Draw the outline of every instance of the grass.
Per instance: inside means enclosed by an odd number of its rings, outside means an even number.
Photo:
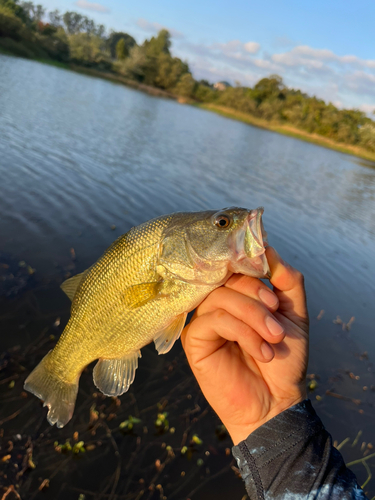
[[[16,56],[13,53],[0,46],[0,54],[6,55],[9,56]]]
[[[196,103],[195,106],[205,110],[212,111],[223,116],[240,121],[261,128],[273,131],[285,135],[289,136],[324,147],[371,161],[375,162],[375,154],[362,148],[352,145],[342,144],[317,134],[312,134],[288,125],[283,125],[276,122],[270,122],[236,110],[215,104],[205,103]]]
[[[37,59],[32,59],[34,60],[41,63],[60,68],[65,69],[70,69],[70,67],[69,63],[66,63],[64,62],[51,59],[47,59],[43,58],[42,59],[36,58]]]

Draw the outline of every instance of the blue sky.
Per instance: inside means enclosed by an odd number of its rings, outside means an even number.
[[[154,34],[163,27],[169,29],[172,35],[172,54],[187,60],[195,78],[205,78],[211,81],[226,80],[252,86],[259,79],[273,73],[280,74],[287,85],[332,102],[340,107],[357,107],[368,113],[375,110],[375,0],[318,0],[308,2],[304,0],[266,0],[256,2],[252,0],[192,0],[185,2],[174,0],[94,0],[49,0],[43,3],[48,9],[75,10],[112,29],[128,32],[140,42]]]

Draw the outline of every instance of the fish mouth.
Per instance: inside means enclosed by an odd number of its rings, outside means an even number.
[[[268,246],[267,235],[263,225],[262,218],[264,211],[264,207],[260,207],[255,210],[250,211],[249,215],[247,219],[248,228],[251,238],[245,238],[245,252],[250,259],[265,253],[265,248]]]
[[[234,262],[232,262],[231,269],[234,272],[240,273],[261,278],[270,278],[271,274],[265,253],[266,247],[268,246],[267,235],[262,222],[262,217],[264,210],[262,206],[258,208],[250,211],[243,226],[234,234],[233,248],[235,256]]]

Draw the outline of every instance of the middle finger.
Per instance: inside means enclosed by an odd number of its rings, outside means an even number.
[[[259,334],[263,338],[271,343],[279,343],[284,337],[284,327],[280,324],[269,310],[257,299],[250,297],[231,288],[224,286],[213,291],[198,307],[195,314],[198,317],[206,313],[211,312],[217,309],[222,309],[244,322]]]

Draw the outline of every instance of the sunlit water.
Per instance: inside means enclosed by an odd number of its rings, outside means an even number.
[[[310,395],[317,410],[335,439],[352,438],[362,429],[364,441],[375,443],[374,411],[375,393],[369,389],[375,382],[373,363],[375,352],[374,322],[375,318],[375,164],[224,118],[193,107],[154,97],[112,83],[37,63],[0,55],[0,253],[17,262],[24,261],[36,270],[35,276],[47,291],[38,296],[41,310],[68,308],[58,286],[72,262],[70,248],[74,248],[76,258],[73,274],[89,267],[116,237],[143,221],[169,212],[221,208],[229,206],[265,207],[264,220],[270,242],[285,259],[305,274],[311,320],[311,354],[309,372],[319,374],[321,390]],[[32,341],[38,333],[36,327],[17,328],[17,317],[1,321],[0,350]],[[325,396],[326,389],[362,400],[360,408],[350,402]],[[350,333],[332,323],[338,314],[345,323],[355,316]],[[3,308],[22,299],[22,290],[18,295],[3,298]],[[358,354],[368,351],[369,360],[360,360]],[[346,371],[361,375],[359,380],[351,379]],[[367,476],[360,467],[357,472],[363,480]],[[320,321],[315,318],[323,308],[325,313]],[[323,397],[322,402],[314,400],[317,393]]]

